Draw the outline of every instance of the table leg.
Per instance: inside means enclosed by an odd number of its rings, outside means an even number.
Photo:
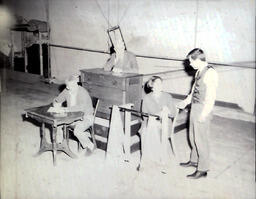
[[[57,145],[56,141],[57,131],[57,127],[53,126],[52,127],[52,143],[53,157],[53,164],[56,165],[56,159]]]
[[[125,111],[125,133],[124,140],[125,156],[125,161],[129,162],[131,153],[131,112]]]
[[[40,145],[40,148],[45,142],[46,144],[45,131],[45,123],[42,123],[41,129],[42,137]]]
[[[47,142],[45,136],[45,123],[43,122],[40,131],[41,129],[41,136],[40,147],[39,151],[34,155],[37,156],[43,153],[43,152],[52,150],[52,145]]]
[[[67,126],[65,123],[63,126],[63,139],[62,143],[59,144],[58,142],[57,147],[57,151],[62,151],[66,153],[66,154],[72,158],[77,158],[77,156],[70,150],[68,142],[69,137],[67,137],[68,133],[67,132]]]
[[[64,124],[62,129],[63,131],[63,138],[62,143],[65,139],[66,141],[67,132],[66,125]]]
[[[66,126],[66,136],[65,139],[67,140],[67,144],[69,147],[69,133],[70,129],[69,128],[68,130]]]

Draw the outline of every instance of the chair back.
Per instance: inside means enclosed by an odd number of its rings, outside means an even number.
[[[97,111],[100,100],[98,99],[97,98],[95,108],[93,114],[93,123],[94,123]]]

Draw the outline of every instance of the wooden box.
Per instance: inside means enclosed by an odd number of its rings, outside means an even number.
[[[101,68],[94,69],[87,69],[81,70],[81,78],[82,86],[85,87],[93,98],[98,98],[100,101],[98,111],[106,114],[109,116],[111,112],[110,106],[114,105],[120,105],[129,103],[133,103],[134,105],[133,109],[140,110],[142,94],[142,80],[143,76],[140,74],[128,73],[116,74],[111,72],[105,71]]]

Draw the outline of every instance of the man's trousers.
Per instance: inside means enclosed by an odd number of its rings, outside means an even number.
[[[209,143],[208,139],[209,135],[209,127],[212,116],[211,115],[207,116],[204,122],[200,122],[198,121],[203,108],[203,104],[191,104],[190,120],[189,129],[189,138],[191,146],[192,147],[191,152],[190,161],[193,162],[198,163],[198,165],[197,170],[201,171],[205,171],[209,170],[209,158],[210,160],[209,153]]]

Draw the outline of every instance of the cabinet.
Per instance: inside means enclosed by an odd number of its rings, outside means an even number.
[[[12,70],[29,73],[36,74],[43,76],[46,78],[50,77],[50,68],[49,45],[49,28],[46,22],[42,22],[37,20],[30,20],[28,24],[17,24],[11,27],[10,31],[11,43],[11,64]]]

